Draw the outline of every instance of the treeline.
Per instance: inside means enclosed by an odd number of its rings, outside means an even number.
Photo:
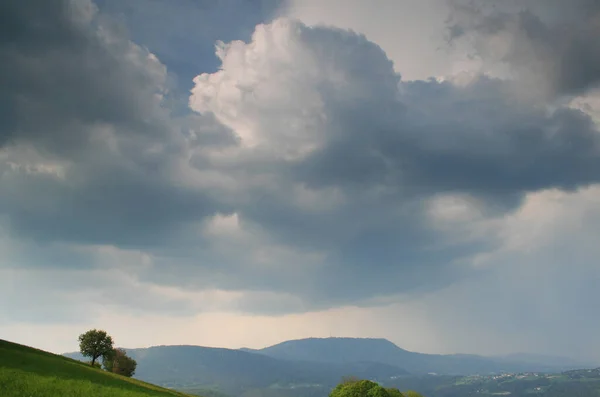
[[[78,339],[79,343],[80,353],[85,357],[91,358],[90,365],[98,368],[102,368],[107,371],[131,378],[135,373],[137,363],[133,358],[129,357],[124,349],[115,348],[112,337],[103,330],[92,329],[80,335]],[[102,359],[102,364],[97,360]]]
[[[402,393],[399,389],[390,387],[384,387],[370,380],[362,380],[351,377],[345,379],[330,392],[329,397],[423,397],[420,393],[411,390]]]

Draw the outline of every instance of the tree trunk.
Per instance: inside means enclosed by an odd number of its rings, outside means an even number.
[[[92,359],[92,361],[91,364],[93,368],[95,364],[95,361],[97,357],[93,356]]]

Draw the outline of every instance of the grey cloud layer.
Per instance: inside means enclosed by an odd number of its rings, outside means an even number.
[[[27,6],[15,1],[4,2],[2,6],[2,39],[0,51],[3,60],[1,74],[3,113],[2,141],[26,139],[40,141],[42,146],[66,156],[74,155],[90,136],[81,133],[81,129],[94,124],[109,123],[132,129],[143,129],[145,135],[153,131],[153,112],[157,111],[155,95],[161,93],[165,69],[160,63],[149,58],[149,54],[121,37],[115,26],[101,23],[92,3],[83,1],[51,0],[36,2]]]
[[[181,144],[171,125],[167,110],[162,107],[160,97],[165,90],[165,67],[150,53],[129,41],[115,23],[98,13],[90,1],[51,0],[34,5],[16,1],[3,2],[2,16],[5,20],[0,48],[2,56],[2,90],[0,102],[6,104],[0,134],[5,147],[0,200],[0,209],[7,214],[12,229],[20,234],[40,240],[57,240],[134,245],[163,241],[171,224],[214,211],[214,205],[205,196],[175,186],[169,179],[169,165],[174,155],[181,150]],[[36,165],[51,162],[61,169],[59,173],[32,171]]]
[[[271,295],[259,296],[247,311],[284,312],[372,302],[374,297],[436,289],[470,274],[465,259],[488,248],[494,243],[477,239],[448,244],[448,236],[432,226],[427,204],[440,195],[453,193],[477,196],[488,215],[514,211],[525,193],[546,188],[573,189],[600,181],[599,132],[588,116],[574,109],[549,110],[514,98],[503,80],[480,77],[465,85],[434,81],[402,82],[382,49],[359,34],[332,28],[309,28],[297,22],[281,20],[257,28],[252,44],[235,42],[219,46],[222,70],[197,77],[189,104],[203,114],[175,119],[157,95],[165,90],[166,68],[85,1],[41,1],[48,10],[29,8],[16,0],[4,2],[1,15],[21,22],[11,30],[3,23],[5,41],[0,43],[6,87],[0,96],[11,111],[0,116],[3,145],[0,160],[0,208],[12,233],[25,240],[61,241],[67,244],[111,244],[121,248],[139,247],[154,256],[153,266],[139,270],[139,278],[192,289],[208,287],[293,294],[289,306],[268,304]],[[209,237],[204,231],[213,214],[237,215],[242,236]],[[25,164],[56,162],[63,173],[35,172]],[[51,267],[68,266],[70,259],[37,260]]]
[[[527,84],[530,89],[538,89],[540,85],[544,86],[547,95],[576,95],[598,87],[600,83],[600,44],[597,39],[600,34],[600,3],[593,0],[576,0],[567,2],[556,1],[500,2],[471,2],[466,5],[458,1],[449,27],[451,40],[463,37],[469,37],[475,45],[476,55],[493,62],[501,61],[510,65],[521,77],[520,84]]]

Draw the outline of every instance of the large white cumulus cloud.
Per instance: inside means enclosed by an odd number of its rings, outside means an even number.
[[[338,29],[309,28],[295,20],[279,19],[268,25],[258,25],[249,44],[240,41],[217,44],[217,54],[222,63],[220,71],[212,74],[203,73],[196,78],[189,105],[196,111],[214,113],[218,120],[235,131],[245,146],[259,146],[276,150],[279,155],[301,156],[321,147],[331,137],[322,132],[331,133],[332,122],[340,117],[335,114],[336,108],[363,110],[364,106],[375,107],[380,104],[387,105],[394,102],[397,93],[396,86],[399,77],[393,71],[392,64],[379,47],[362,36]]]
[[[509,192],[533,190],[552,185],[566,186],[592,182],[598,177],[587,173],[586,168],[597,161],[598,145],[596,127],[587,115],[569,108],[552,108],[520,101],[505,87],[504,81],[478,76],[466,84],[459,85],[450,80],[442,83],[430,80],[402,83],[383,51],[360,35],[342,30],[318,27],[310,28],[294,20],[280,19],[269,25],[259,25],[250,43],[236,42],[218,45],[217,52],[223,64],[217,73],[198,75],[190,100],[191,108],[203,114],[211,114],[237,134],[244,157],[259,153],[264,158],[282,160],[296,171],[305,171],[304,182],[312,184],[331,175],[326,185],[337,185],[344,176],[338,162],[344,161],[349,169],[362,160],[359,170],[349,171],[353,179],[360,180],[361,172],[374,171],[365,181],[372,184],[374,179],[388,177],[387,185],[431,184],[431,190],[450,189],[480,190],[487,184],[500,185]],[[309,175],[309,167],[318,168],[320,175]],[[473,175],[483,171],[496,172],[488,175]],[[551,167],[555,173],[540,171],[545,167]],[[575,158],[584,153],[584,160]]]
[[[494,239],[458,238],[430,223],[427,203],[439,196],[458,194],[480,203],[479,209],[487,216],[501,216],[517,209],[526,193],[548,188],[575,189],[598,181],[599,144],[597,127],[587,114],[571,108],[552,108],[518,99],[502,80],[479,75],[466,79],[402,82],[391,61],[377,45],[350,31],[323,27],[309,27],[295,20],[279,19],[270,24],[258,26],[250,42],[219,43],[216,51],[223,64],[218,72],[197,76],[190,100],[190,107],[204,115],[213,115],[239,138],[215,150],[200,148],[191,154],[199,184],[207,167],[232,182],[217,192],[230,205],[242,227],[261,229],[264,240],[315,252],[323,263],[311,267],[311,279],[301,282],[271,269],[262,275],[283,290],[292,291],[317,305],[367,301],[374,296],[401,293],[414,289],[436,288],[466,274],[471,258],[495,245]],[[361,281],[361,288],[348,291],[344,286]]]

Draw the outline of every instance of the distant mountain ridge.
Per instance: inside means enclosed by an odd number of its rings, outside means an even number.
[[[150,381],[165,387],[174,387],[185,390],[210,386],[230,395],[240,395],[244,390],[266,388],[274,385],[285,386],[304,384],[315,384],[333,387],[343,376],[352,375],[369,379],[382,379],[409,374],[404,369],[388,364],[364,360],[345,363],[326,363],[297,360],[289,360],[273,358],[265,355],[235,349],[183,346],[157,346],[148,348],[126,349],[128,354],[138,362],[135,378]],[[67,357],[84,360],[80,353],[66,353]]]
[[[508,372],[559,372],[583,367],[577,365],[571,360],[563,365],[554,358],[531,355],[513,355],[505,357],[486,357],[460,354],[450,355],[423,354],[405,350],[385,339],[345,338],[310,338],[283,342],[263,349],[231,349],[194,346],[160,346],[126,350],[138,363],[136,377],[149,382],[182,390],[211,389],[233,396],[240,396],[260,389],[263,396],[266,389],[275,394],[286,391],[286,396],[305,397],[312,387],[317,394],[334,386],[344,376],[355,376],[384,383],[410,375],[421,376],[432,373],[440,375],[463,375]],[[70,358],[83,359],[79,353],[66,354]]]
[[[337,363],[363,361],[379,362],[397,366],[405,369],[411,374],[422,374],[433,373],[455,375],[495,373],[504,371],[509,372],[553,372],[586,367],[590,363],[579,363],[567,358],[563,363],[558,358],[527,354],[518,354],[501,357],[487,357],[475,355],[463,354],[440,355],[436,354],[425,354],[408,351],[399,347],[387,339],[375,338],[358,338],[332,337],[330,338],[310,338],[286,341],[263,349],[243,349],[243,351],[261,354],[274,358],[289,360],[299,360],[329,363]]]

